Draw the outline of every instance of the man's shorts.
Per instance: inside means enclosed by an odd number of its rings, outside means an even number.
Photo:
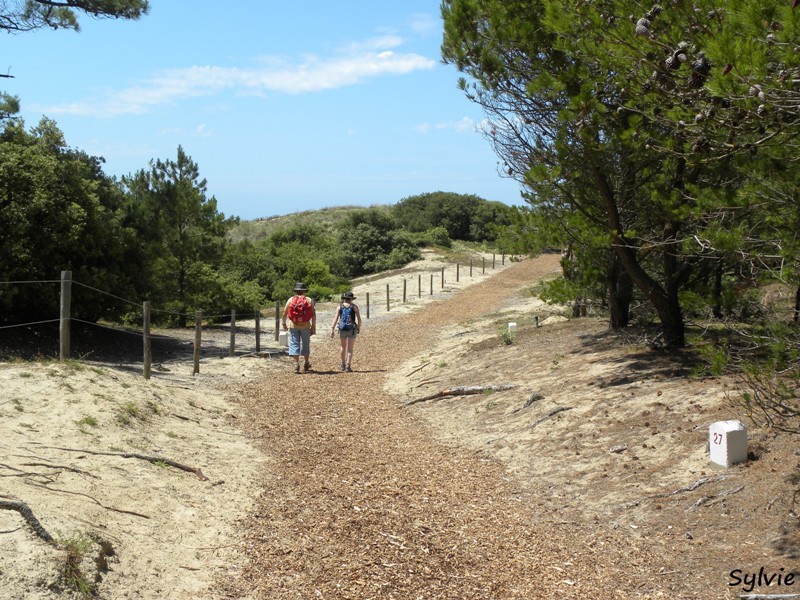
[[[310,343],[311,331],[309,327],[304,329],[289,329],[289,348],[288,352],[289,356],[310,356]]]

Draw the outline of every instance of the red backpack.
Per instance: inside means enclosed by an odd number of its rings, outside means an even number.
[[[311,302],[305,295],[295,295],[290,301],[288,307],[287,315],[290,320],[295,323],[302,322],[307,322],[311,320],[313,312]]]

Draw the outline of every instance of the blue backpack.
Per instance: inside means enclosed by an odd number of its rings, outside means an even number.
[[[338,324],[338,329],[341,331],[352,331],[355,327],[354,313],[355,309],[353,304],[345,305],[343,302],[340,306],[340,316]]]

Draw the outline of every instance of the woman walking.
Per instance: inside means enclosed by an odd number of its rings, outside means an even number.
[[[341,371],[352,372],[351,365],[356,336],[359,334],[362,324],[360,312],[358,306],[352,301],[356,298],[351,290],[343,294],[341,298],[342,301],[337,309],[331,329],[330,337],[333,338],[338,330],[341,346]]]

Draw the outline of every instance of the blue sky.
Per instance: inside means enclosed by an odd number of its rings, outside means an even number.
[[[15,77],[2,80],[3,90],[20,97],[23,117],[29,129],[45,115],[57,122],[69,145],[105,159],[105,173],[119,177],[147,168],[151,159],[175,159],[179,144],[196,163],[220,212],[246,220],[341,205],[392,204],[408,196],[437,191],[471,194],[513,205],[521,203],[518,183],[498,175],[497,158],[486,139],[476,130],[485,115],[457,89],[458,71],[440,60],[442,28],[438,0],[305,1],[241,0],[224,4],[215,0],[151,0],[150,14],[136,22],[81,18],[81,31],[40,31],[0,37],[1,70]]]

